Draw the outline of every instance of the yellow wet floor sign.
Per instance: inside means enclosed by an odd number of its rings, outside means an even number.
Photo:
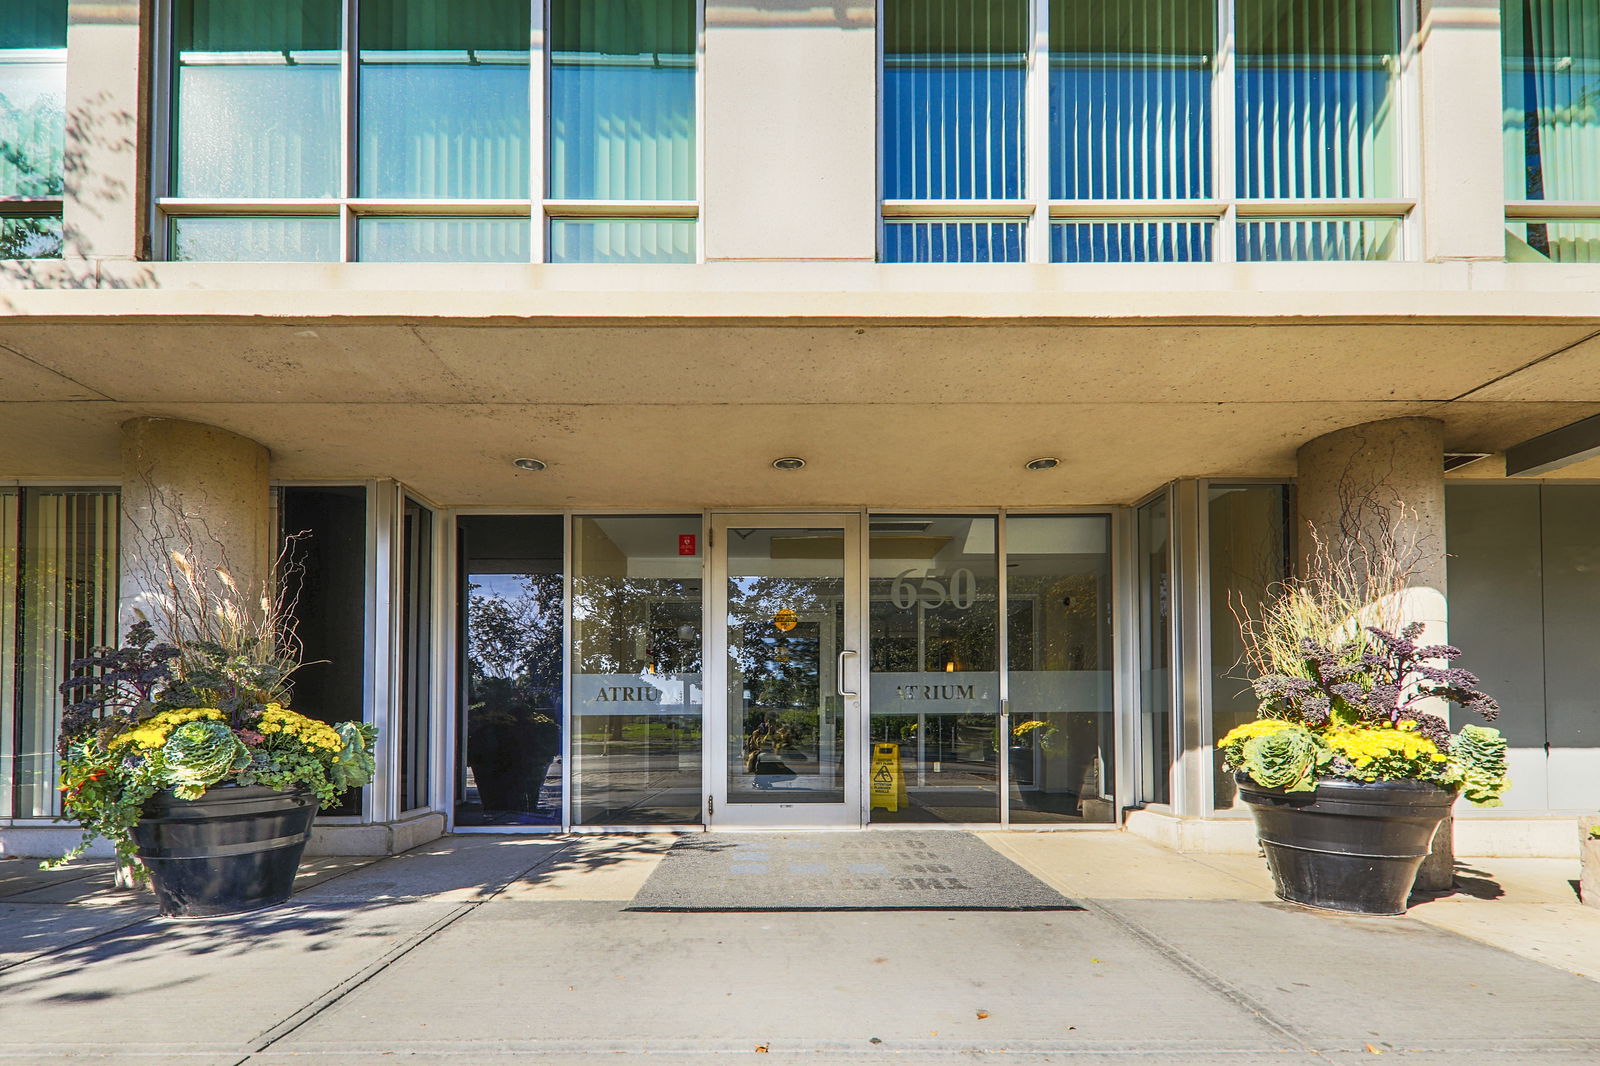
[[[908,803],[899,757],[899,745],[890,743],[873,744],[869,784],[871,808],[883,808],[894,813]]]

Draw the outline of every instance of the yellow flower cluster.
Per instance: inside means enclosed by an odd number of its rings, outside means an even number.
[[[1225,735],[1217,746],[1222,749],[1235,744],[1240,744],[1259,737],[1270,735],[1291,727],[1292,723],[1278,719],[1263,718],[1242,724]]]
[[[343,746],[343,740],[334,728],[322,722],[311,719],[287,709],[276,703],[269,703],[254,725],[254,729],[264,735],[282,734],[294,737],[307,747],[338,752]]]
[[[142,750],[154,750],[163,746],[171,732],[180,725],[203,719],[225,721],[225,715],[219,710],[211,708],[182,708],[158,713],[138,725],[120,733],[109,742],[108,748],[113,749],[130,744]]]
[[[1328,744],[1357,767],[1366,767],[1376,760],[1396,756],[1409,761],[1425,760],[1437,763],[1446,762],[1447,758],[1432,741],[1415,731],[1415,722],[1402,722],[1402,728],[1369,728],[1347,727],[1330,730],[1325,737]]]

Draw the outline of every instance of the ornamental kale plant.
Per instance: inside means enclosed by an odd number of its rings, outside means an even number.
[[[1495,729],[1469,725],[1453,736],[1443,718],[1429,710],[1431,700],[1457,705],[1489,722],[1498,718],[1499,706],[1471,672],[1449,665],[1463,653],[1448,644],[1419,644],[1425,625],[1405,619],[1418,550],[1403,535],[1403,516],[1389,515],[1370,536],[1346,537],[1347,546],[1337,554],[1312,531],[1313,552],[1305,576],[1277,584],[1260,604],[1235,606],[1260,718],[1233,730],[1218,743],[1225,767],[1265,787],[1296,791],[1315,790],[1317,778],[1330,777],[1363,782],[1418,780],[1461,791],[1474,805],[1493,806],[1508,786],[1504,761],[1505,741]]]

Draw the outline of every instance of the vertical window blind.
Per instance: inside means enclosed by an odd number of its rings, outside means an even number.
[[[116,645],[118,633],[118,494],[104,491],[27,489],[0,495],[0,643],[0,716],[5,723],[3,751],[12,817],[50,817],[58,814],[56,735],[63,702],[57,687],[68,675],[71,662],[98,646]]]
[[[1217,208],[1111,217],[1107,202],[1358,200],[1398,199],[1402,194],[1400,95],[1401,12],[1398,4],[1357,0],[1242,0],[1220,11],[1216,0],[1124,0],[1116,4],[1052,0],[1039,11],[1048,21],[1041,55],[1030,50],[1040,38],[1028,4],[943,0],[889,0],[884,9],[882,197],[896,204],[882,222],[885,261],[995,261],[1024,259],[1028,234],[1043,230],[1044,202],[1051,204],[1048,259],[1059,262],[1204,261],[1214,256],[1218,226],[1230,226],[1231,252],[1241,259],[1392,259],[1398,252],[1402,220],[1353,207],[1337,218],[1327,206],[1300,219],[1216,218]],[[1019,200],[1017,216],[999,220],[959,217],[963,200]],[[1027,187],[1029,151],[1045,153],[1044,191]],[[1232,51],[1233,91],[1217,92],[1218,53]],[[1228,182],[1219,186],[1218,146],[1232,134]],[[1048,99],[1048,116],[1037,124],[1027,121],[1026,100]],[[1027,144],[1029,130],[1044,133],[1044,143]],[[949,202],[949,218],[935,216],[941,201]],[[1074,216],[1073,203],[1092,203]]]
[[[1600,0],[1502,0],[1504,174],[1507,197],[1512,200],[1600,201]],[[1577,262],[1600,262],[1600,224],[1582,220],[1515,220],[1508,252],[1508,258]]]
[[[1213,0],[1129,0],[1117,3],[1056,1],[1050,9],[1050,198],[1057,200],[1162,199],[1202,198],[1212,196],[1212,66],[1216,48],[1216,18]]]

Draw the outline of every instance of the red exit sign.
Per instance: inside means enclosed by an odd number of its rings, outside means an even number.
[[[697,555],[697,535],[693,534],[680,534],[678,540],[678,551],[680,556],[693,556]]]

